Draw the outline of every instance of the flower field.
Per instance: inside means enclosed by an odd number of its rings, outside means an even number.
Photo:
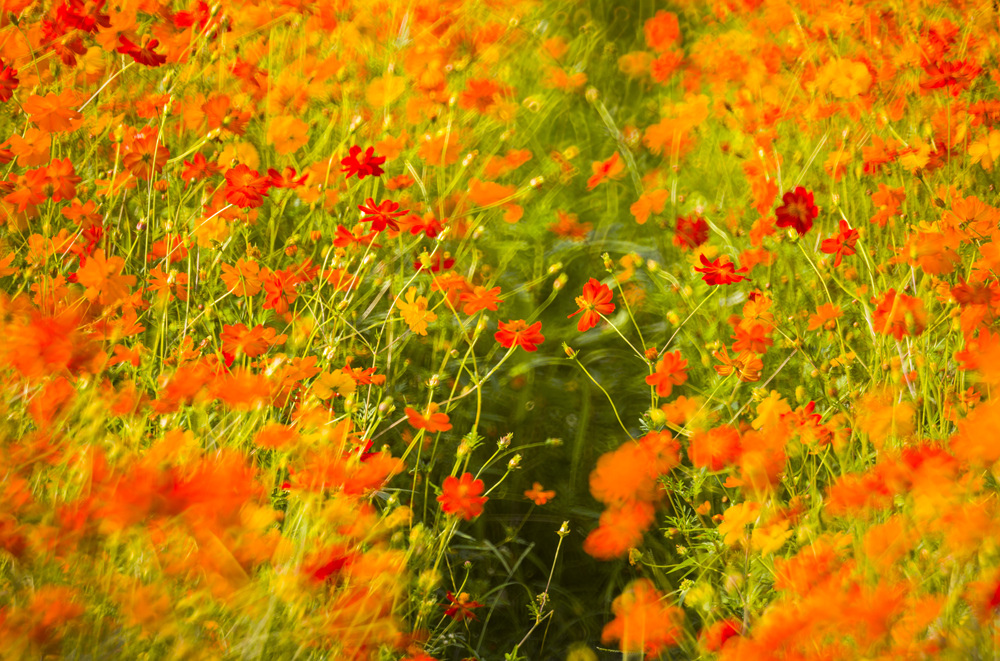
[[[1000,653],[1000,237],[1000,9],[992,2],[693,0],[430,0],[314,1],[4,0],[0,31],[0,659],[503,661],[645,659],[795,660],[984,659]]]

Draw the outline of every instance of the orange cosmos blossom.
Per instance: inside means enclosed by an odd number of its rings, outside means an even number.
[[[609,288],[592,277],[583,287],[583,296],[576,297],[575,301],[579,308],[576,312],[571,314],[566,318],[571,318],[579,313],[583,313],[578,322],[578,331],[584,332],[596,326],[602,315],[610,314],[615,310],[615,306],[612,302],[612,292]]]
[[[544,505],[550,500],[555,497],[556,493],[554,490],[544,490],[543,485],[538,482],[534,482],[531,490],[526,490],[524,493],[525,498],[532,500],[534,504],[539,506]]]
[[[659,362],[655,373],[646,377],[646,384],[656,387],[657,397],[668,397],[671,393],[674,385],[680,385],[686,382],[688,377],[686,370],[688,362],[681,358],[680,350],[663,354]]]
[[[540,331],[542,322],[536,322],[529,326],[525,320],[510,320],[506,322],[499,322],[499,329],[494,338],[505,348],[519,346],[529,352],[537,351],[537,346],[543,342],[545,338]]]
[[[587,181],[587,189],[592,190],[606,179],[619,179],[624,176],[624,164],[621,163],[619,154],[617,152],[605,161],[595,161],[592,165],[593,176]]]
[[[484,489],[484,481],[475,479],[471,473],[465,472],[460,479],[454,476],[450,476],[445,479],[442,488],[442,494],[436,498],[441,504],[443,513],[454,514],[467,521],[477,517],[482,513],[484,504],[489,498],[481,495]]]
[[[927,325],[927,314],[921,299],[896,292],[895,288],[890,288],[884,295],[873,314],[872,323],[874,331],[880,333],[893,336],[900,341],[904,335],[915,336],[921,334]]]
[[[439,405],[433,402],[429,404],[426,415],[420,413],[414,409],[407,407],[405,409],[409,424],[417,429],[423,429],[430,433],[452,430],[449,417],[446,413],[438,411]]]
[[[676,645],[683,632],[681,625],[684,615],[682,610],[667,603],[649,579],[638,579],[627,586],[624,592],[613,601],[612,608],[616,618],[603,628],[601,639],[604,644],[619,640],[621,650],[645,652],[649,657],[655,657],[668,647]]]

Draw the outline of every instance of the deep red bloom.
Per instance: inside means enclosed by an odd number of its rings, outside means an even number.
[[[494,338],[505,348],[519,346],[530,352],[537,350],[537,345],[541,344],[545,339],[540,331],[542,322],[537,322],[529,326],[525,320],[511,320],[506,323],[499,321],[499,329]]]
[[[467,472],[462,475],[461,479],[451,476],[445,478],[442,488],[442,494],[436,498],[441,504],[443,512],[447,514],[455,514],[468,522],[482,513],[484,504],[489,498],[481,495],[484,489],[484,481],[475,479],[471,473]]]
[[[259,172],[244,164],[240,164],[226,172],[226,187],[225,194],[228,202],[237,206],[247,208],[256,208],[263,204],[263,196],[267,196],[267,191],[270,185],[270,178],[260,176]]]
[[[372,222],[372,231],[382,231],[388,227],[395,231],[399,231],[399,226],[395,219],[407,214],[409,210],[399,210],[399,204],[390,200],[384,200],[377,205],[372,198],[366,198],[366,205],[359,205],[358,208],[367,214],[361,220]]]
[[[296,169],[289,166],[286,166],[281,173],[273,168],[268,169],[268,177],[272,186],[276,188],[285,188],[292,189],[303,185],[308,177],[308,175],[303,175],[296,178]]]
[[[577,314],[583,313],[578,322],[578,331],[584,332],[596,326],[602,315],[611,314],[615,309],[615,305],[611,302],[613,294],[609,288],[592,277],[583,287],[583,294],[575,299],[579,309],[566,318],[571,318]]]
[[[745,267],[738,269],[730,262],[722,263],[722,257],[711,262],[710,263],[703,253],[700,257],[703,267],[695,267],[694,270],[703,274],[703,280],[710,285],[726,285],[740,282],[747,279],[744,275],[738,275],[749,270]]]
[[[456,597],[453,593],[449,591],[446,596],[450,604],[445,611],[445,615],[457,621],[462,621],[466,619],[477,619],[473,611],[476,608],[482,607],[481,603],[471,600],[469,593],[462,592]]]
[[[384,170],[380,167],[385,161],[387,157],[374,155],[374,147],[368,147],[363,154],[360,146],[355,145],[350,148],[348,156],[342,159],[341,163],[347,179],[355,175],[360,180],[367,176],[378,176],[383,174]]]
[[[957,97],[961,91],[965,89],[981,74],[982,70],[976,63],[964,60],[957,61],[927,62],[923,65],[927,78],[920,83],[920,87],[925,90],[936,89],[944,87],[948,88],[951,94]]]
[[[138,63],[146,66],[157,67],[165,63],[167,59],[165,55],[156,53],[154,50],[159,44],[158,40],[154,39],[147,40],[141,47],[124,36],[119,36],[120,44],[116,50],[120,53],[131,56]]]
[[[794,227],[799,235],[804,235],[812,228],[814,219],[818,216],[818,210],[814,203],[813,193],[800,186],[793,191],[786,192],[782,199],[783,205],[776,210],[776,227]]]
[[[852,229],[846,220],[841,220],[839,225],[840,233],[822,242],[821,249],[824,253],[836,255],[833,266],[838,267],[841,263],[843,256],[855,255],[855,246],[859,238],[859,234],[858,230]]]
[[[221,167],[214,162],[208,161],[203,154],[199,152],[194,157],[191,162],[183,161],[184,168],[181,174],[181,178],[185,180],[186,184],[192,181],[207,178],[221,172]]]
[[[675,233],[673,241],[674,245],[684,249],[693,249],[703,244],[708,240],[709,232],[709,225],[703,218],[697,217],[678,217],[676,221]]]
[[[0,58],[0,102],[5,102],[12,98],[13,92],[18,86],[19,80],[17,77],[17,70],[10,65],[5,64]]]

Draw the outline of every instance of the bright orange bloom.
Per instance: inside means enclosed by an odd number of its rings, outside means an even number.
[[[496,311],[501,300],[497,296],[501,290],[500,286],[488,290],[482,286],[476,286],[472,292],[465,292],[460,295],[460,300],[464,301],[463,313],[471,315],[482,310]]]
[[[524,496],[532,501],[539,506],[545,505],[548,501],[555,497],[556,493],[554,490],[543,490],[542,484],[534,481],[532,489],[524,492]]]
[[[504,347],[509,349],[517,345],[529,352],[537,351],[537,346],[543,342],[545,338],[540,331],[542,322],[536,322],[529,326],[525,320],[510,320],[506,322],[499,322],[499,329],[494,338]]]
[[[655,518],[655,509],[652,503],[636,501],[628,501],[618,505],[612,506],[601,515],[598,527],[590,532],[584,542],[583,549],[587,554],[600,560],[609,560],[623,556],[629,549],[640,545],[645,532],[652,524]]]
[[[815,314],[810,315],[807,330],[810,331],[816,330],[824,326],[831,330],[835,329],[835,320],[843,316],[843,312],[841,308],[832,303],[825,303],[818,307]],[[830,322],[833,322],[832,327]]]
[[[595,161],[592,165],[593,176],[588,180],[587,185],[588,190],[592,190],[606,179],[620,179],[624,174],[624,165],[620,160],[619,154],[617,152],[605,161]]]
[[[602,315],[609,315],[615,310],[615,306],[612,302],[612,294],[611,289],[592,277],[583,287],[583,294],[575,299],[579,309],[566,318],[571,318],[579,313],[583,313],[578,322],[578,331],[584,332],[596,326]]]
[[[688,450],[688,456],[695,467],[704,467],[711,471],[718,471],[736,460],[741,450],[741,441],[739,433],[736,429],[728,425],[722,425],[706,432],[697,432],[692,436]]]
[[[679,23],[676,15],[670,12],[659,10],[654,17],[647,20],[644,25],[644,35],[647,46],[656,52],[661,53],[671,49],[680,39],[680,32]]]
[[[423,429],[430,433],[452,430],[452,426],[449,420],[449,416],[445,413],[438,411],[439,405],[434,402],[429,404],[426,414],[422,414],[415,410],[409,407],[405,407],[405,414],[407,415],[409,424],[417,429]]]
[[[892,336],[899,340],[905,335],[916,336],[923,332],[927,323],[927,315],[921,299],[898,293],[894,289],[890,289],[885,294],[874,312],[872,322],[874,331]]]
[[[442,487],[442,494],[436,498],[441,504],[443,513],[454,514],[467,521],[477,517],[482,513],[484,504],[489,498],[481,495],[484,489],[484,484],[482,480],[474,479],[472,473],[466,472],[459,478],[452,476],[446,478]]]
[[[659,397],[667,397],[671,394],[673,386],[685,383],[688,377],[686,370],[688,364],[686,359],[682,359],[680,350],[663,354],[659,362],[655,373],[647,376],[645,380],[647,384],[656,387],[656,392]]]
[[[253,296],[261,291],[260,268],[256,261],[240,258],[235,265],[222,264],[222,279],[230,293],[238,297]]]
[[[616,616],[614,620],[603,628],[601,641],[606,644],[620,640],[620,648],[624,651],[644,652],[650,657],[656,657],[668,647],[676,645],[682,634],[683,611],[665,602],[662,595],[657,591],[649,579],[639,579],[628,585],[624,592],[613,601],[612,609]]]
[[[136,277],[131,275],[122,275],[122,270],[125,265],[125,260],[120,257],[106,257],[103,250],[96,250],[92,256],[86,259],[86,263],[77,270],[78,282],[86,288],[86,296],[91,300],[96,300],[103,305],[113,304],[129,296],[130,288],[136,284]]]

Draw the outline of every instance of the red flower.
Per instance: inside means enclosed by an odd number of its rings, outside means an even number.
[[[859,231],[851,228],[846,220],[841,220],[839,224],[840,233],[835,236],[823,241],[821,245],[821,249],[824,253],[837,255],[834,262],[834,267],[838,267],[841,263],[843,256],[850,256],[855,254],[855,246],[859,237]]]
[[[462,621],[466,619],[477,619],[472,609],[483,607],[478,602],[471,600],[470,594],[463,592],[456,597],[450,590],[446,596],[450,604],[445,611],[445,615],[457,621]]]
[[[350,148],[348,156],[342,159],[341,163],[347,179],[355,175],[360,180],[367,176],[378,176],[383,174],[384,170],[380,167],[385,161],[387,157],[381,156],[374,156],[374,147],[368,147],[362,156],[362,150],[360,146],[355,145]]]
[[[737,274],[747,272],[747,268],[736,269],[732,262],[721,263],[722,258],[709,262],[703,253],[700,257],[703,267],[695,267],[695,271],[703,273],[703,280],[710,285],[726,285],[740,282],[748,278]]]
[[[376,204],[372,198],[367,198],[365,204],[369,206],[359,205],[358,208],[367,214],[361,220],[372,222],[372,230],[377,232],[382,231],[387,227],[395,231],[399,231],[399,226],[395,219],[407,214],[409,210],[399,210],[399,204],[390,200],[385,200]]]
[[[18,86],[19,82],[16,69],[0,60],[0,102],[5,102],[12,98],[13,92]]]
[[[530,352],[535,351],[545,338],[540,332],[541,322],[537,322],[529,326],[525,320],[511,320],[506,323],[499,321],[499,329],[494,338],[505,348],[510,348],[514,346],[519,346]]]
[[[157,67],[165,63],[167,59],[165,55],[154,52],[154,50],[159,44],[158,40],[152,39],[145,41],[144,45],[140,46],[132,42],[126,36],[119,36],[120,44],[117,49],[119,53],[131,56],[138,63],[146,66]]]
[[[263,204],[262,196],[267,196],[267,191],[270,185],[270,178],[260,176],[259,172],[244,164],[240,164],[229,170],[225,175],[226,181],[225,195],[228,202],[237,206],[247,208],[256,208]]]
[[[776,209],[777,227],[794,227],[799,235],[804,235],[812,228],[814,219],[818,216],[818,210],[814,203],[813,193],[800,186],[793,191],[786,192],[782,199],[784,205]]]
[[[571,318],[577,314],[583,312],[578,323],[578,331],[584,332],[596,326],[602,314],[606,315],[611,313],[615,310],[615,306],[612,302],[612,293],[610,289],[592,277],[583,287],[583,296],[576,297],[575,301],[579,309],[566,318]]]
[[[484,491],[484,481],[474,479],[471,473],[465,472],[460,479],[453,476],[446,477],[442,487],[442,494],[436,498],[441,504],[443,512],[447,514],[455,514],[468,522],[482,513],[484,504],[488,501],[488,497],[479,495]]]
[[[673,241],[674,245],[684,249],[693,249],[703,244],[708,240],[709,232],[709,225],[703,218],[697,217],[692,218],[684,217],[678,217],[676,221],[675,234]]]
[[[214,162],[208,162],[204,155],[199,152],[194,157],[191,162],[183,161],[184,168],[181,174],[181,178],[185,181],[185,186],[192,181],[203,179],[221,172],[221,168]]]
[[[286,165],[282,172],[272,168],[268,169],[268,176],[271,186],[278,188],[294,189],[304,184],[309,175],[303,175],[296,178],[296,169]]]

